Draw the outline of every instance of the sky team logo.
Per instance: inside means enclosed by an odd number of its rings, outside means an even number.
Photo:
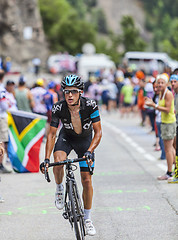
[[[73,128],[72,123],[67,124],[69,123],[64,123],[64,127],[67,129],[72,129],[73,131]]]
[[[58,105],[54,105],[52,109],[52,113],[54,113],[55,115],[56,111],[61,111],[62,105],[62,104]]]
[[[92,121],[90,121],[90,122],[83,125],[83,129],[85,129],[85,130],[90,128]]]
[[[87,100],[86,105],[88,106],[92,106],[94,110],[96,107],[97,109],[97,106],[96,101],[92,100]]]

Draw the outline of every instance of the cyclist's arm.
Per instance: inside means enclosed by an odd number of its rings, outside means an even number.
[[[102,135],[101,122],[100,121],[93,123],[92,126],[93,124],[94,136],[91,143],[89,148],[88,151],[93,152],[96,147],[97,147],[100,142]]]
[[[48,133],[47,139],[45,151],[45,159],[50,159],[51,154],[54,147],[55,143],[57,128],[52,126],[50,126],[49,135]]]

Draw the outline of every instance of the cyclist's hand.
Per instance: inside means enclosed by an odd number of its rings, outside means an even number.
[[[90,165],[94,164],[93,163],[94,158],[93,160],[93,154],[89,151],[87,151],[84,155],[84,157],[88,159],[90,161]]]
[[[46,166],[46,170],[48,173],[48,168],[50,161],[49,159],[45,159],[44,162],[43,161],[40,165],[40,169],[43,174],[45,174],[45,168]]]

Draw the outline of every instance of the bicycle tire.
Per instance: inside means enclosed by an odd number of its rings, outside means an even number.
[[[73,222],[75,234],[77,240],[84,240],[84,238],[83,229],[79,226],[81,226],[79,220],[78,222],[78,218],[76,210],[76,201],[79,201],[76,199],[76,195],[74,191],[75,191],[74,186],[74,185],[73,181],[69,181],[69,199],[71,203],[71,209],[73,217]]]
[[[77,186],[74,182],[73,187],[73,192],[75,200],[76,214],[77,212],[77,219],[79,223],[81,236],[82,238],[82,240],[86,239],[85,238],[86,233],[85,232],[84,216],[84,210],[80,196],[78,190]]]

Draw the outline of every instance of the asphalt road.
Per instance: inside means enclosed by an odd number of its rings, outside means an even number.
[[[93,177],[94,193],[92,216],[97,232],[96,236],[92,237],[86,237],[86,239],[101,240],[163,240],[178,240],[178,189],[177,184],[169,184],[165,181],[160,182],[156,179],[158,175],[163,174],[166,169],[166,162],[157,160],[161,152],[155,152],[153,146],[155,142],[155,138],[153,134],[148,134],[149,129],[140,127],[139,124],[139,118],[134,116],[121,119],[117,113],[103,114],[102,119],[103,137],[101,143],[96,152],[96,162],[95,173]],[[69,224],[61,215],[62,212],[56,209],[54,205],[54,196],[55,186],[51,171],[50,173],[52,180],[50,184],[45,181],[43,176],[39,173],[20,174],[14,173],[1,175],[0,191],[5,199],[5,202],[0,204],[0,239],[3,240],[70,240],[75,239]],[[81,191],[79,171],[75,172]],[[42,147],[40,156],[42,161],[44,154],[44,145]]]

